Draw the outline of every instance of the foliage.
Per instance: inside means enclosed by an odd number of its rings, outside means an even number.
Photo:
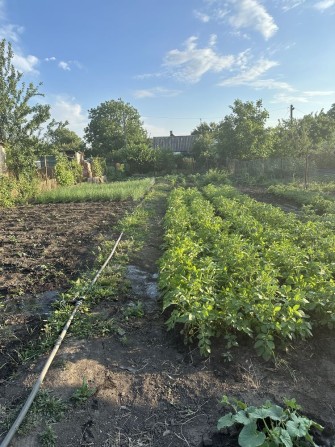
[[[22,173],[16,180],[14,177],[8,177],[6,176],[0,177],[0,207],[9,207],[18,204],[26,203],[37,195],[38,187],[39,182],[37,177],[30,176],[26,173]]]
[[[42,105],[37,103],[31,105],[37,96],[43,96],[39,91],[40,83],[38,87],[31,83],[27,86],[22,81],[23,74],[17,71],[12,62],[14,56],[11,45],[4,38],[0,43],[0,141],[6,146],[6,162],[9,170],[18,178],[21,173],[33,170],[36,150],[38,141],[35,135],[40,129],[42,124],[48,120],[50,116],[48,105]]]
[[[285,409],[268,401],[260,407],[248,406],[244,403],[235,399],[232,403],[227,396],[223,396],[222,403],[233,407],[234,413],[231,412],[220,418],[217,425],[218,430],[231,427],[236,424],[241,428],[238,439],[238,443],[242,447],[317,447],[310,432],[311,428],[322,430],[322,426],[299,413],[300,407],[294,399],[289,400],[285,398]]]
[[[55,173],[56,179],[58,184],[62,186],[68,186],[76,184],[76,177],[79,173],[74,171],[75,166],[79,166],[81,173],[81,169],[80,165],[75,164],[68,160],[68,158],[63,154],[58,154],[57,158],[57,162],[55,168]]]
[[[332,229],[316,221],[304,224],[295,217],[267,204],[259,203],[239,193],[230,186],[216,187],[209,185],[204,189],[207,199],[196,189],[176,189],[171,194],[165,220],[165,251],[160,264],[160,286],[164,293],[164,308],[171,308],[171,314],[167,324],[170,329],[182,322],[186,341],[192,341],[196,336],[202,354],[210,353],[211,337],[233,333],[243,333],[253,338],[256,351],[266,360],[273,357],[277,341],[287,342],[299,337],[304,339],[312,335],[312,326],[319,324],[334,326],[335,256],[333,249],[335,238]]]
[[[41,193],[36,197],[35,202],[38,203],[62,203],[71,202],[94,201],[121,201],[129,199],[136,200],[140,200],[154,184],[154,179],[150,178],[143,178],[145,179],[121,181],[109,183],[98,184],[86,183],[82,183],[78,185],[61,187]]]
[[[56,445],[57,436],[56,435],[54,431],[50,425],[47,425],[46,429],[39,435],[39,441],[42,447],[55,447]]]
[[[264,158],[268,156],[271,151],[271,141],[269,129],[265,128],[265,124],[269,116],[268,112],[263,107],[261,100],[257,100],[255,104],[251,101],[243,102],[237,98],[231,107],[232,113],[224,118],[218,126],[217,135],[219,156],[224,160],[227,157],[237,159],[241,159]]]
[[[93,177],[102,177],[105,173],[106,167],[106,163],[104,159],[100,157],[93,157],[91,163],[92,173]]]
[[[204,165],[205,169],[211,166],[216,166],[218,159],[216,140],[213,132],[208,132],[199,135],[197,139],[192,148],[191,152],[197,162],[200,166]]]
[[[147,136],[140,120],[140,116],[137,110],[129,104],[124,102],[120,99],[116,100],[110,100],[102,103],[98,106],[89,110],[89,123],[85,130],[85,136],[86,140],[91,146],[91,151],[92,155],[106,158],[109,163],[114,159],[115,152],[123,148],[134,147],[147,141]]]
[[[154,154],[154,168],[156,172],[163,173],[172,173],[176,168],[176,157],[172,150],[166,149],[156,148]]]
[[[8,207],[14,205],[15,201],[14,193],[16,184],[16,181],[12,178],[5,176],[1,176],[0,179],[0,207]]]
[[[85,377],[84,376],[82,383],[80,387],[76,389],[71,398],[71,400],[75,403],[83,404],[87,399],[88,399],[96,392],[96,388],[94,387],[90,387]]]
[[[151,148],[147,143],[143,142],[142,143],[130,145],[121,149],[115,153],[115,157],[127,166],[127,170],[129,174],[140,173],[146,173],[154,170],[154,165],[155,161],[156,153],[155,149]]]
[[[277,185],[271,185],[268,189],[269,192],[277,196],[291,200],[301,206],[306,205],[312,208],[316,214],[322,215],[323,214],[335,214],[335,201],[332,195],[326,192],[327,190],[333,193],[335,190],[335,184],[327,183],[322,185],[321,183],[311,183],[308,190],[303,190],[299,184],[289,184],[285,185],[281,184]]]
[[[85,147],[83,140],[73,131],[69,130],[67,127],[69,123],[67,121],[63,122],[58,122],[53,119],[48,125],[43,139],[44,141],[43,152],[49,154],[56,154],[61,153],[65,151],[69,151],[80,152],[84,151]]]

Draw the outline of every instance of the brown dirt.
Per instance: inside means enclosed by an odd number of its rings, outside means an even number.
[[[153,203],[156,213],[151,222],[150,235],[144,250],[130,262],[143,273],[143,288],[134,287],[117,302],[109,303],[103,310],[119,320],[125,333],[122,337],[118,335],[97,339],[82,340],[66,339],[45,380],[44,387],[68,401],[74,391],[82,385],[83,377],[95,390],[94,395],[81,405],[73,406],[61,421],[51,425],[57,435],[57,446],[143,447],[222,446],[236,446],[236,437],[217,433],[216,422],[224,412],[219,402],[223,394],[237,397],[251,404],[261,404],[267,399],[280,404],[284,397],[295,397],[304,409],[304,413],[326,426],[325,437],[318,440],[321,445],[332,445],[325,439],[335,438],[335,345],[333,332],[318,331],[312,340],[292,344],[279,353],[275,363],[265,362],[256,355],[250,340],[244,339],[233,353],[233,362],[225,363],[221,354],[223,349],[219,341],[214,343],[212,355],[206,359],[200,357],[197,348],[184,346],[178,331],[166,332],[160,301],[149,293],[145,283],[153,283],[157,274],[157,261],[161,253],[162,234],[161,219],[164,213],[164,200]],[[12,379],[3,383],[0,398],[0,405],[17,406],[26,398],[46,358],[41,358],[38,362],[20,368]],[[121,309],[138,299],[142,300],[145,312],[144,317],[125,321]],[[29,435],[15,438],[11,446],[39,446],[37,434],[34,429]],[[64,237],[65,250],[69,241]]]

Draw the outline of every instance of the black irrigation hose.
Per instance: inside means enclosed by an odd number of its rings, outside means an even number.
[[[44,379],[47,372],[57,352],[63,341],[75,315],[77,311],[81,305],[85,297],[81,297],[76,303],[74,308],[69,318],[57,340],[52,351],[49,356],[40,375],[37,380],[32,390],[20,412],[17,418],[1,444],[0,447],[7,447],[20,426],[22,422],[34,400]],[[106,261],[97,273],[91,282],[89,287],[93,286],[104,269],[107,265],[114,254],[117,247],[123,235],[122,231],[112,250]]]

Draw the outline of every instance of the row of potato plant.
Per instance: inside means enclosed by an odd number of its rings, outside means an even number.
[[[192,340],[196,335],[202,353],[209,353],[211,336],[225,335],[228,347],[237,343],[234,334],[244,333],[254,338],[256,351],[267,360],[273,355],[276,339],[290,340],[296,337],[305,338],[312,335],[312,327],[316,322],[332,326],[335,322],[334,312],[335,308],[335,239],[333,234],[317,222],[302,223],[294,216],[269,205],[258,203],[228,186],[216,187],[210,185],[204,188],[205,197],[196,189],[177,189],[171,195],[165,220],[166,232],[165,239],[166,251],[161,261],[160,285],[164,292],[164,307],[173,309],[167,325],[171,328],[178,323],[183,323],[185,337]]]
[[[310,186],[308,190],[302,188],[298,185],[293,184],[283,185],[284,184],[276,185],[271,185],[267,191],[276,196],[290,200],[303,207],[308,207],[318,215],[329,214],[334,214],[335,212],[334,184],[330,182],[327,189],[327,185],[317,184],[315,183]]]

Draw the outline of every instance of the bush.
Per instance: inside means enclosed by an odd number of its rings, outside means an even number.
[[[1,177],[0,178],[0,206],[3,207],[8,207],[14,205],[15,201],[15,198],[14,194],[16,185],[16,183],[15,179],[5,176]]]
[[[62,186],[68,186],[72,185],[76,183],[76,176],[72,165],[69,161],[65,155],[58,155],[57,158],[57,163],[55,167],[55,173],[56,179],[58,184]]]
[[[101,177],[105,174],[106,168],[106,163],[104,158],[100,157],[94,157],[91,162],[92,172],[93,177]]]

